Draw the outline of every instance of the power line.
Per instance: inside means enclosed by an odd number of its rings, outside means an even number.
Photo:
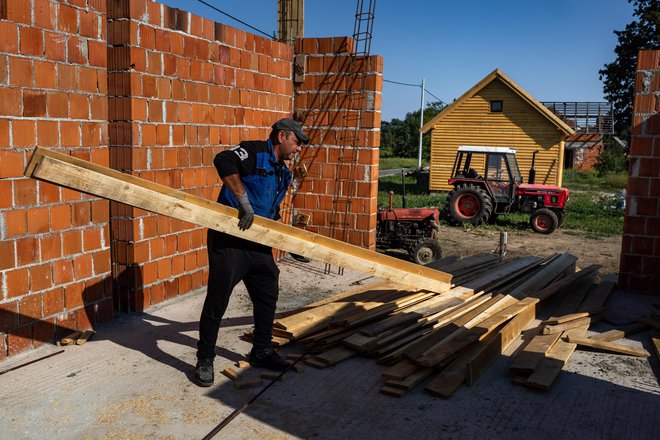
[[[421,88],[421,84],[416,84],[406,83],[389,80],[383,79],[384,82],[392,83],[394,84],[406,86],[417,87]],[[446,105],[446,103],[426,89],[424,87],[424,91],[436,99],[441,103]]]
[[[383,79],[384,82],[386,82],[400,85],[417,87],[421,87],[421,85],[419,84],[412,84],[399,82]]]
[[[252,26],[245,22],[227,13],[212,5],[208,3],[203,0],[197,0],[198,2],[203,4],[212,9],[232,19],[265,36],[274,40],[276,40],[276,38],[269,34],[256,28],[257,27]]]
[[[426,93],[427,93],[433,97],[437,100],[442,104],[447,105],[446,103],[426,89],[424,89]]]

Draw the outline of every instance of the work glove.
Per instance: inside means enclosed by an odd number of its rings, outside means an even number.
[[[254,219],[254,211],[252,207],[246,194],[243,194],[235,197],[238,202],[239,220],[238,225],[239,229],[243,231],[248,229],[252,226]]]

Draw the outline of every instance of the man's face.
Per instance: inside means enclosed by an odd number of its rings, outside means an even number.
[[[301,151],[301,146],[297,138],[294,133],[290,132],[280,131],[278,135],[278,138],[280,142],[279,147],[279,160],[292,160],[297,152]]]

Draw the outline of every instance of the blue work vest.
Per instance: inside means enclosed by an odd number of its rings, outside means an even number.
[[[244,175],[239,174],[241,182],[245,188],[247,195],[256,215],[275,220],[280,219],[279,208],[292,179],[292,173],[285,164],[276,160],[271,140],[267,140],[267,149],[263,142],[249,143],[261,147],[255,152],[247,150],[248,154],[256,154],[256,165],[253,171]],[[217,202],[233,207],[238,209],[238,203],[227,185],[223,185]]]

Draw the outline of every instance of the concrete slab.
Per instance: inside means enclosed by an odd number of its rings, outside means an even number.
[[[306,365],[303,373],[287,372],[283,381],[264,381],[264,386],[239,391],[219,371],[243,358],[251,346],[238,338],[251,327],[251,307],[246,293],[240,289],[234,295],[218,341],[218,357],[215,364],[216,384],[210,388],[199,388],[189,381],[195,361],[197,321],[204,297],[202,291],[141,314],[122,318],[98,329],[94,339],[82,346],[44,347],[0,363],[0,371],[62,348],[65,352],[0,376],[0,438],[15,439],[201,439],[238,409],[260,395],[217,434],[214,438],[243,439],[354,439],[468,439],[533,438],[556,439],[656,439],[660,425],[660,389],[657,378],[660,368],[657,358],[643,359],[578,350],[550,392],[540,392],[511,385],[507,357],[500,358],[473,387],[463,387],[447,401],[423,392],[423,384],[400,399],[380,394],[382,368],[369,358],[357,357],[321,371]],[[332,293],[350,289],[350,283],[365,277],[347,270],[343,276],[323,274],[323,263],[301,263],[288,259],[281,265],[282,283],[280,310],[293,309]],[[650,305],[650,298],[617,293],[612,301],[631,316]],[[647,334],[635,335],[626,343],[651,350]],[[288,352],[300,352],[300,347],[292,347]]]

